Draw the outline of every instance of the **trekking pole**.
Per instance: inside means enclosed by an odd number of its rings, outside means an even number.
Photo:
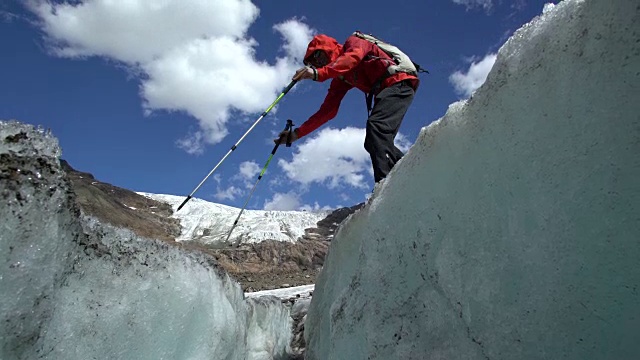
[[[259,175],[257,180],[252,189],[239,214],[235,220],[233,225],[228,234],[225,240],[225,244],[229,239],[232,232],[238,223],[238,221],[249,201],[257,185],[263,176],[269,164],[277,150],[280,144],[281,137],[274,147],[262,170]],[[284,131],[289,131],[286,146],[289,147],[291,146],[291,133],[293,126],[292,120],[288,120]]]
[[[292,80],[290,83],[275,100],[261,115],[245,133],[231,148],[226,154],[218,163],[198,185],[188,196],[177,209],[176,211],[178,211],[192,198],[195,193],[213,173],[220,165],[237,147],[240,143],[248,134],[267,114],[288,92],[295,84],[298,80]]]

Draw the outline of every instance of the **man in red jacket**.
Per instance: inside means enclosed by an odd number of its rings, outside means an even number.
[[[393,144],[404,116],[412,101],[420,81],[416,76],[403,72],[389,74],[387,68],[395,63],[387,54],[376,45],[352,34],[342,46],[334,38],[321,34],[315,36],[309,44],[303,61],[306,66],[298,70],[292,79],[297,80],[310,79],[321,82],[332,79],[329,89],[321,108],[299,127],[292,131],[290,140],[294,141],[305,136],[336,116],[341,102],[347,92],[355,87],[368,95],[375,96],[375,104],[371,110],[366,125],[365,149],[370,154],[376,183],[385,178],[393,166],[405,154]],[[286,142],[289,133],[284,131],[276,141]]]

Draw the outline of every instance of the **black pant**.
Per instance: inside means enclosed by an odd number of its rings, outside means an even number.
[[[375,96],[375,104],[367,121],[364,147],[371,157],[375,182],[378,182],[387,176],[389,172],[404,154],[394,145],[394,141],[405,114],[409,107],[414,97],[414,91],[407,81],[403,81],[392,85],[382,90],[379,94]]]

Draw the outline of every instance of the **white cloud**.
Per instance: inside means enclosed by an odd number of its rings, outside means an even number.
[[[300,207],[299,210],[310,211],[322,211],[331,210],[335,209],[333,207],[327,206],[321,206],[316,202],[312,205],[306,204]],[[339,208],[342,206],[340,205],[339,205],[335,207],[335,208]]]
[[[400,133],[398,133],[395,139],[395,146],[399,149],[404,153],[405,153],[409,150],[412,145],[412,144],[408,138],[404,135]]]
[[[249,0],[206,1],[202,0],[166,0],[162,1],[140,0],[117,1],[107,0],[84,0],[71,3],[54,3],[43,0],[32,0],[29,8],[40,18],[40,27],[44,31],[51,53],[59,57],[78,58],[101,56],[124,63],[140,76],[140,90],[146,114],[156,110],[183,111],[198,119],[200,130],[179,141],[179,146],[191,153],[201,153],[203,146],[221,141],[227,134],[227,122],[237,113],[240,119],[247,114],[261,112],[273,101],[298,66],[313,32],[307,25],[294,18],[273,26],[273,30],[282,38],[283,55],[268,62],[256,59],[254,50],[259,44],[248,35],[249,28],[259,14],[258,8]]]
[[[239,169],[239,175],[243,178],[249,180],[254,179],[261,169],[257,163],[253,161],[245,161],[240,164]]]
[[[300,208],[300,198],[295,194],[291,192],[287,193],[275,193],[271,200],[266,200],[264,204],[264,210],[284,210],[282,211],[296,210]]]
[[[300,198],[298,194],[293,192],[286,193],[275,193],[271,199],[264,202],[264,210],[274,210],[287,211],[294,210],[317,211],[332,210],[333,208],[329,206],[320,206],[317,201],[312,205],[306,204],[302,204]]]
[[[315,32],[311,29],[299,19],[292,19],[282,23],[274,25],[274,29],[282,35],[284,42],[282,49],[287,56],[295,55],[294,61],[297,63],[301,63],[309,43]]]
[[[242,181],[247,189],[249,189],[253,187],[256,180],[257,180],[257,176],[261,169],[259,165],[254,161],[245,161],[240,164],[239,168],[239,172],[230,179],[233,181]]]
[[[242,195],[243,193],[242,189],[240,189],[234,186],[230,186],[229,188],[225,189],[220,189],[218,186],[217,191],[217,193],[213,196],[218,200],[233,200],[238,196]]]
[[[19,19],[19,16],[15,14],[4,10],[0,10],[0,21],[7,23],[10,23],[14,21],[15,20]]]
[[[201,155],[204,151],[203,135],[201,131],[196,131],[189,135],[175,141],[177,146],[186,152],[193,155]]]
[[[284,184],[285,184],[286,179],[285,177],[280,175],[276,175],[275,177],[270,178],[269,182],[270,187],[276,187],[281,186]]]
[[[289,179],[305,184],[309,184],[313,182],[326,183],[331,189],[343,184],[359,188],[366,188],[364,173],[370,165],[370,157],[363,147],[365,133],[364,129],[349,127],[341,130],[329,128],[324,129],[315,136],[311,137],[298,146],[292,161],[279,160],[278,164],[285,172]]]
[[[230,183],[235,184],[225,189],[221,189],[222,178],[219,174],[215,174],[213,177],[217,184],[217,191],[213,196],[218,200],[235,200],[237,196],[242,196],[245,192],[242,187],[243,184],[246,189],[252,188],[254,179],[260,170],[258,164],[253,161],[245,161],[240,164],[238,173],[228,179],[228,184]]]
[[[458,4],[463,5],[468,9],[474,8],[477,7],[481,7],[485,9],[485,10],[489,10],[491,9],[493,5],[493,1],[491,0],[451,0],[455,3]]]
[[[281,159],[278,163],[289,179],[307,185],[314,182],[326,184],[330,189],[343,185],[359,188],[367,188],[366,177],[372,175],[370,156],[364,149],[365,129],[349,127],[344,129],[327,128],[320,131],[317,135],[304,138],[304,142],[298,146],[291,162]],[[403,152],[407,151],[411,144],[404,135],[400,134],[396,137],[396,144]]]
[[[458,71],[450,75],[449,80],[454,87],[459,96],[467,97],[471,96],[472,93],[484,83],[496,60],[496,54],[488,54],[480,62],[472,62],[467,72],[465,73]]]
[[[249,0],[233,0],[212,2],[197,0],[165,1],[135,0],[122,1],[100,0],[86,0],[55,4],[48,1],[37,0],[30,3],[31,10],[42,19],[42,27],[50,38],[58,55],[66,57],[87,56],[105,56],[129,63],[147,62],[195,39],[225,37],[240,39],[244,36],[248,27],[258,16],[260,10]]]

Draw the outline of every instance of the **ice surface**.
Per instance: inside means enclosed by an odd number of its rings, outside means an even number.
[[[140,192],[139,194],[170,204],[174,211],[174,217],[180,220],[182,227],[181,235],[177,239],[178,241],[193,240],[210,245],[222,245],[240,212],[239,208],[214,203],[193,197],[180,211],[176,211],[178,206],[184,201],[185,197],[172,195],[146,193]],[[305,229],[316,227],[318,222],[326,217],[330,211],[317,211],[313,212],[301,211],[281,211],[245,210],[242,215],[229,240],[232,244],[238,241],[242,243],[256,243],[268,240],[295,242],[305,234]]]
[[[314,284],[310,285],[307,285],[292,287],[269,290],[266,290],[254,292],[246,292],[244,296],[251,297],[274,296],[282,300],[297,298],[306,298],[310,297],[314,289]]]
[[[217,268],[213,259],[201,253],[181,249],[160,241],[138,237],[129,231],[101,224],[94,219],[81,218],[68,182],[63,175],[58,158],[60,151],[54,138],[30,126],[14,123],[0,122],[0,194],[4,205],[0,207],[0,255],[0,359],[201,359],[252,360],[285,359],[290,351],[291,321],[289,309],[276,297],[245,298],[239,285]]]
[[[444,117],[423,130],[417,141],[362,210],[348,218],[336,235],[316,284],[305,327],[306,359],[640,359],[640,292],[640,126],[638,98],[640,69],[639,10],[637,1],[564,0],[516,32],[499,51],[496,62],[484,85],[467,101],[452,104]]]
[[[245,293],[245,296],[252,299],[265,299],[272,298],[277,299],[290,307],[290,316],[293,320],[292,327],[291,356],[292,359],[302,359],[305,350],[304,335],[304,328],[306,320],[306,315],[311,301],[314,285],[306,285],[301,286],[262,291]]]
[[[16,359],[11,354],[19,354],[29,351],[38,338],[40,331],[53,312],[49,300],[53,295],[56,287],[60,286],[65,274],[73,265],[73,254],[77,246],[74,242],[82,230],[72,211],[59,211],[71,207],[65,180],[60,172],[56,156],[60,155],[60,149],[55,139],[49,134],[33,127],[25,127],[15,122],[0,121],[0,239],[0,342],[0,359]],[[67,241],[58,241],[64,237]]]
[[[60,157],[61,151],[57,140],[49,131],[39,127],[30,127],[28,128],[22,127],[20,123],[15,120],[5,121],[7,120],[0,120],[0,139],[4,139],[0,144],[0,153],[7,153],[11,152],[19,156],[40,157],[40,156],[52,158]],[[29,146],[24,146],[26,141],[30,142]]]

